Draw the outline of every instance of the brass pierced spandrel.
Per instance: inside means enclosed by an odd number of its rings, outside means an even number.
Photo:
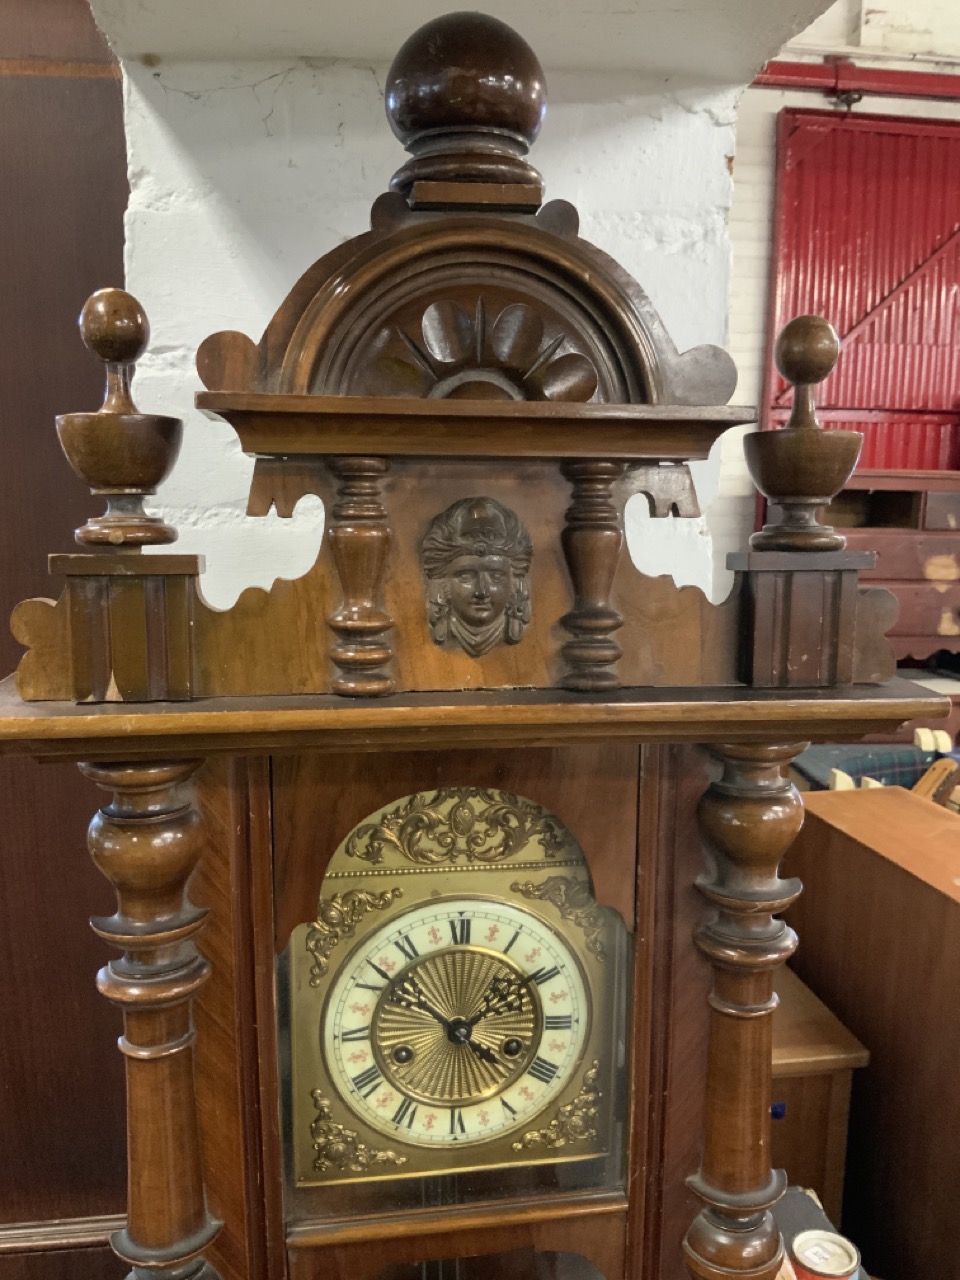
[[[407,1163],[407,1157],[390,1150],[378,1149],[360,1140],[358,1133],[334,1119],[331,1103],[321,1090],[312,1090],[312,1098],[318,1115],[311,1125],[311,1135],[314,1140],[314,1149],[317,1154],[313,1165],[315,1172],[324,1173],[329,1171],[361,1173],[377,1166],[401,1166]]]
[[[346,854],[377,866],[383,862],[386,851],[394,851],[413,864],[426,865],[453,863],[462,858],[473,863],[494,864],[514,855],[533,841],[538,839],[547,858],[553,858],[568,847],[569,836],[560,821],[543,808],[522,798],[483,788],[441,788],[431,795],[422,792],[409,797],[381,816],[377,822],[364,824],[355,829],[346,843]]]
[[[602,1093],[597,1084],[599,1076],[599,1061],[595,1059],[584,1075],[582,1087],[573,1099],[559,1108],[558,1112],[547,1126],[526,1132],[512,1144],[513,1150],[520,1151],[539,1146],[556,1149],[575,1143],[594,1139],[597,1135],[597,1121]]]
[[[548,902],[556,908],[562,918],[569,921],[584,932],[586,950],[602,963],[606,957],[602,938],[604,923],[603,912],[593,900],[588,881],[553,875],[538,885],[530,881],[511,883],[511,890],[529,900],[538,900]]]
[[[337,893],[328,898],[321,898],[318,904],[316,919],[311,923],[306,940],[306,947],[313,958],[310,976],[310,986],[317,986],[327,972],[330,955],[341,942],[355,936],[356,927],[369,911],[386,909],[393,901],[403,896],[399,886],[380,892],[353,889],[343,894]]]

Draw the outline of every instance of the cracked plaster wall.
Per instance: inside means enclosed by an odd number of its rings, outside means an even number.
[[[151,316],[153,338],[135,388],[142,407],[184,416],[187,425],[181,458],[156,505],[180,530],[180,549],[205,553],[204,593],[210,604],[227,608],[243,588],[306,573],[319,549],[324,514],[318,499],[303,499],[292,520],[246,518],[244,508],[252,462],[241,454],[231,428],[193,411],[195,349],[208,333],[227,327],[258,336],[300,273],[321,254],[367,227],[369,207],[404,158],[382,115],[384,68],[319,60],[229,63],[144,61],[124,65],[125,109],[131,188],[126,227],[127,284]],[[730,251],[726,223],[732,192],[727,157],[733,153],[737,90],[682,90],[669,80],[642,85],[635,75],[567,72],[549,75],[550,109],[532,158],[546,178],[549,197],[565,197],[580,206],[583,234],[621,262],[645,287],[681,350],[702,342],[725,343]],[[741,542],[753,513],[740,468],[721,473],[720,453],[739,450],[739,433],[731,433],[709,462],[695,465],[700,502],[708,513],[699,521],[649,521],[641,498],[628,511],[628,542],[636,563],[644,572],[672,572],[678,583],[697,583],[718,600],[728,588],[724,551]]]

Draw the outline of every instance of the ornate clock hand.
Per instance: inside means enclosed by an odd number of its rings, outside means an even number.
[[[473,1027],[484,1018],[493,1014],[500,1015],[508,1013],[522,1013],[524,1005],[524,983],[519,979],[501,976],[494,979],[490,986],[482,996],[480,1009],[468,1022],[468,1026]]]
[[[412,978],[407,978],[393,988],[390,995],[390,1002],[407,1009],[419,1008],[426,1012],[442,1025],[449,1034],[450,1028],[450,1021],[430,1004],[416,980]]]
[[[465,1042],[468,1046],[480,1060],[493,1065],[500,1066],[504,1065],[494,1052],[488,1047],[472,1039],[467,1039]]]

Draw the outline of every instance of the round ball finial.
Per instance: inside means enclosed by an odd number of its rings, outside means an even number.
[[[814,315],[801,315],[792,320],[782,329],[775,346],[775,359],[778,370],[785,379],[795,385],[808,385],[820,383],[833,371],[839,357],[840,340],[835,327],[822,317]]]
[[[79,318],[81,336],[87,348],[105,363],[119,365],[134,364],[145,351],[149,340],[150,332],[148,320],[138,300],[122,289],[106,288],[93,293],[84,305]]]
[[[539,61],[526,41],[502,21],[478,12],[457,12],[439,17],[419,28],[401,47],[388,72],[385,96],[386,113],[392,130],[408,150],[415,151],[418,140],[453,133],[491,133],[510,140],[524,153],[539,133],[546,107],[546,85]]]

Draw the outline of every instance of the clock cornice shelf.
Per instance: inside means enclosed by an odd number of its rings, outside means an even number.
[[[359,453],[380,456],[497,459],[518,458],[551,459],[616,457],[638,461],[688,461],[705,459],[720,435],[733,426],[755,423],[757,410],[748,406],[708,406],[547,402],[529,401],[483,402],[249,392],[199,392],[195,404],[227,420],[235,428],[244,451],[261,457],[303,455],[341,456]]]
[[[899,677],[883,687],[857,685],[844,690],[748,690],[742,687],[679,689],[622,689],[606,695],[585,696],[574,692],[517,690],[482,693],[419,693],[356,704],[333,695],[206,699],[183,703],[24,703],[16,693],[13,676],[0,682],[0,754],[37,753],[76,760],[120,754],[131,757],[178,751],[203,755],[222,752],[255,754],[274,749],[346,750],[423,749],[487,745],[537,746],[620,740],[648,743],[857,739],[867,733],[891,732],[906,720],[948,713],[949,701]]]

